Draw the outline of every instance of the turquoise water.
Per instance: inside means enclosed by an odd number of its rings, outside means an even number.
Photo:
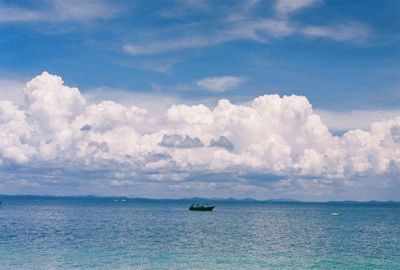
[[[188,202],[115,202],[109,199],[33,199],[10,197],[0,199],[4,202],[0,207],[0,269],[392,269],[400,269],[400,207],[395,205],[342,205],[239,203],[218,203],[214,212],[191,212],[187,210]],[[331,212],[341,212],[342,216],[332,216]]]

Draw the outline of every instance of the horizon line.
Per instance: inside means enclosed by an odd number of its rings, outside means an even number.
[[[400,205],[400,201],[392,200],[367,200],[363,201],[347,199],[348,200],[336,200],[314,201],[296,200],[298,199],[285,198],[257,199],[249,197],[243,198],[236,198],[232,197],[224,198],[216,197],[210,198],[193,196],[195,197],[171,198],[161,198],[139,197],[133,197],[122,195],[94,195],[90,194],[84,195],[48,195],[26,194],[0,194],[0,197],[25,197],[48,198],[94,198],[105,199],[120,198],[134,200],[162,201],[178,201],[197,200],[216,201],[251,202],[262,202],[285,203],[399,203]]]

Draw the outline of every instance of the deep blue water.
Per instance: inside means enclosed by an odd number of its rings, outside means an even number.
[[[0,207],[0,269],[392,269],[400,269],[400,205],[346,205],[300,204],[237,203],[219,203],[213,212],[191,212],[187,210],[188,202],[115,202],[111,199],[50,199],[9,197],[0,199],[4,202]],[[332,216],[331,212],[341,212],[342,216]]]

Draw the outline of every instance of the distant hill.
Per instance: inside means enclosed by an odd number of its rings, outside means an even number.
[[[307,202],[284,198],[262,200],[258,200],[251,198],[235,199],[237,198],[210,198],[196,197],[172,199],[170,198],[159,199],[151,198],[134,197],[120,196],[96,196],[92,195],[80,196],[64,196],[42,195],[12,195],[0,194],[0,200],[13,199],[22,199],[33,200],[37,199],[44,200],[57,200],[61,199],[72,200],[107,200],[133,202],[184,202],[191,203],[195,202],[212,203],[260,203],[283,204],[331,204],[335,205],[340,204],[358,204],[376,205],[387,204],[400,205],[400,201],[378,201],[374,200],[368,201],[354,201],[350,200],[340,201]]]

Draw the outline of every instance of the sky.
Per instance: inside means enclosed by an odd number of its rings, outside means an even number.
[[[276,0],[210,1],[204,0],[138,1],[72,0],[0,1],[0,194],[95,195],[117,195],[158,198],[207,197],[255,198],[259,199],[288,198],[303,200],[400,200],[400,2],[396,0],[375,1],[328,0]]]

